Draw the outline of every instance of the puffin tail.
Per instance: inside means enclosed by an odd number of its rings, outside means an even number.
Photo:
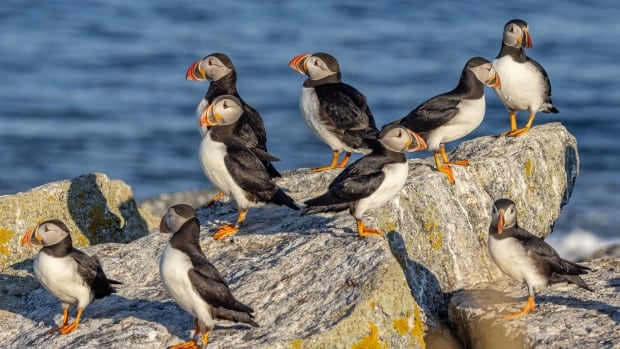
[[[545,113],[559,113],[559,111],[553,104],[550,98],[549,98],[547,102],[543,104],[540,110]]]
[[[290,208],[295,210],[299,210],[300,208],[296,205],[294,200],[283,191],[279,188],[277,190],[272,197],[270,201],[271,202],[275,204],[282,205],[284,205]]]
[[[582,279],[577,275],[562,275],[555,273],[554,272],[551,279],[552,283],[556,283],[565,282],[576,284],[576,285],[589,291],[593,292],[594,290],[587,285],[583,279]]]
[[[350,208],[350,202],[343,202],[339,199],[332,196],[328,192],[315,198],[308,200],[304,202],[307,206],[301,215],[313,214],[325,212],[338,212],[346,210]]]
[[[225,320],[237,323],[243,323],[255,327],[261,327],[254,320],[254,316],[250,313],[254,311],[250,307],[246,306],[239,302],[237,302],[236,307],[240,309],[245,308],[250,309],[247,312],[246,309],[241,310],[235,309],[228,309],[220,307],[213,309],[214,313],[214,319],[220,319]]]
[[[272,161],[262,161],[263,164],[267,170],[268,173],[271,178],[273,178],[282,177],[282,176],[279,172],[273,165],[271,162]]]

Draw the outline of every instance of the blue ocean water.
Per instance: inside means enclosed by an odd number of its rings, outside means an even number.
[[[0,194],[10,194],[50,182],[96,171],[127,181],[139,201],[163,193],[205,188],[209,186],[196,157],[200,140],[193,111],[208,85],[183,79],[189,64],[211,52],[224,52],[232,58],[239,75],[238,87],[243,98],[261,112],[268,132],[270,152],[284,160],[276,165],[282,170],[322,165],[330,159],[329,149],[313,137],[299,116],[298,99],[303,78],[288,68],[288,60],[299,53],[327,51],[339,58],[344,80],[360,89],[367,97],[379,126],[400,117],[424,100],[454,87],[464,63],[473,55],[493,59],[499,50],[503,26],[511,18],[527,20],[535,46],[527,53],[544,65],[552,81],[553,99],[561,114],[540,114],[534,123],[561,121],[578,140],[581,164],[574,194],[557,223],[551,241],[557,245],[574,240],[582,251],[586,240],[593,246],[618,238],[620,195],[618,137],[620,129],[616,114],[620,108],[620,44],[620,3],[615,1],[587,1],[541,2],[532,0],[503,2],[409,1],[287,1],[281,0],[214,2],[202,1],[154,1],[94,0],[89,2],[30,0],[3,0],[0,4]],[[493,93],[488,93],[486,120],[469,138],[503,132],[509,125],[506,111]]]

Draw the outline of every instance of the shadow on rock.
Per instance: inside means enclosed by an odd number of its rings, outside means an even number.
[[[588,309],[595,310],[600,313],[608,316],[617,323],[620,323],[620,307],[596,300],[582,300],[571,297],[561,296],[540,296],[536,299],[540,298],[540,302],[550,302],[558,305],[562,305],[567,307]]]

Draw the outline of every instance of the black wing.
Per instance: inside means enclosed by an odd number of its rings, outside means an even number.
[[[89,256],[77,249],[73,248],[70,255],[78,264],[78,273],[87,285],[94,291],[96,299],[102,298],[117,291],[111,285],[111,283],[121,284],[120,282],[107,279],[105,274],[97,257],[95,256]]]
[[[551,272],[563,275],[566,274],[571,274],[576,270],[573,266],[562,259],[552,246],[551,246],[542,239],[518,227],[515,232],[514,236],[524,247],[529,255],[533,257],[538,261],[542,261],[549,270]]]
[[[369,196],[374,193],[384,180],[385,175],[382,169],[382,162],[375,156],[369,155],[361,158],[343,170],[333,181],[330,185],[328,191],[331,195],[337,197],[350,201],[355,201]]]
[[[374,118],[367,104],[366,99],[360,92],[353,87],[344,83],[336,83],[317,86],[315,88],[318,97],[321,102],[321,106],[333,123],[336,128],[343,130],[376,130],[376,126]]]
[[[400,124],[409,129],[416,132],[427,132],[447,123],[449,121],[458,113],[458,105],[460,101],[457,97],[446,94],[442,94],[434,97],[422,103],[401,120]]]
[[[245,191],[256,196],[261,200],[266,202],[269,201],[277,189],[264,166],[255,154],[238,141],[230,139],[226,141],[227,149],[227,154],[224,159],[224,164],[237,184]]]

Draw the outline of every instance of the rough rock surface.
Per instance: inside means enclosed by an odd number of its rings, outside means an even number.
[[[444,175],[434,170],[432,158],[410,160],[410,175],[404,189],[393,200],[366,216],[366,223],[388,232],[386,239],[358,239],[353,219],[347,214],[332,216],[321,215],[300,217],[298,212],[284,207],[269,206],[250,210],[245,223],[238,234],[224,241],[214,241],[211,236],[218,225],[234,221],[237,216],[235,205],[224,200],[211,208],[197,210],[202,224],[201,243],[206,254],[222,273],[239,299],[254,308],[260,329],[217,329],[211,334],[210,348],[412,348],[433,347],[430,334],[443,333],[442,321],[447,319],[448,299],[453,292],[504,277],[487,254],[486,240],[492,202],[497,198],[509,197],[519,206],[519,224],[542,236],[548,234],[563,205],[567,203],[578,172],[577,142],[559,123],[536,126],[524,136],[512,138],[490,136],[464,142],[450,156],[454,159],[469,159],[470,167],[455,167],[456,185],[449,185]],[[124,282],[117,294],[88,307],[78,331],[71,335],[46,337],[44,332],[61,321],[59,303],[43,290],[24,291],[23,284],[37,285],[30,275],[8,278],[10,301],[4,302],[0,325],[5,336],[0,339],[0,345],[21,346],[73,347],[78,345],[123,348],[129,345],[140,348],[164,347],[185,340],[193,327],[190,317],[169,298],[159,280],[158,260],[168,237],[162,234],[152,234],[127,244],[103,244],[89,247],[86,252],[99,255],[109,276]],[[277,183],[300,203],[323,192],[339,171],[316,173],[304,169],[285,174]],[[32,265],[28,261],[12,265],[14,269],[28,270]]]
[[[28,229],[45,220],[54,218],[63,219],[72,233],[75,246],[85,246],[105,242],[128,242],[146,234],[154,228],[153,219],[148,213],[140,214],[129,186],[120,180],[110,180],[105,174],[95,173],[77,177],[72,179],[54,182],[17,194],[0,196],[0,268],[33,256],[36,251],[20,248],[20,238]]]
[[[527,292],[526,287],[512,280],[504,279],[492,284],[480,284],[474,289],[461,290],[456,292],[451,300],[449,312],[451,322],[455,324],[460,338],[466,339],[466,348],[502,348],[506,349],[529,348],[620,348],[620,260],[613,258],[602,258],[584,264],[596,270],[582,278],[596,291],[592,292],[575,287],[554,287],[540,292],[536,299],[536,307],[534,312],[523,317],[511,320],[504,319],[501,315],[521,309],[525,303]]]

